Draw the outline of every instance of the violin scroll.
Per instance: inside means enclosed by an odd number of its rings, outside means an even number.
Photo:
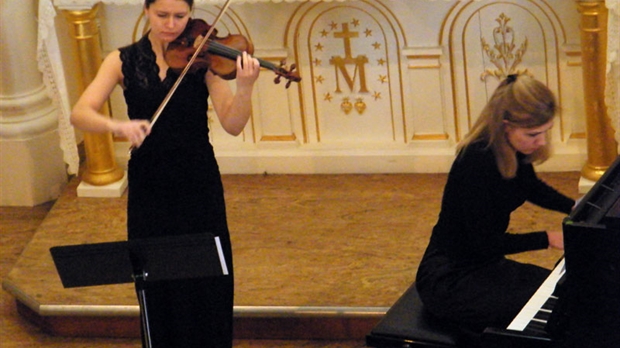
[[[295,72],[296,64],[292,64],[288,70],[285,68],[286,64],[286,60],[282,60],[279,67],[277,67],[274,71],[277,75],[273,82],[278,85],[281,81],[281,78],[284,77],[288,80],[284,88],[289,88],[292,82],[297,82],[301,81],[301,78],[298,73],[299,72]]]

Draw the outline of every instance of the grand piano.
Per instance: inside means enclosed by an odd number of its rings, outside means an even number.
[[[559,347],[566,348],[588,347],[603,348],[620,348],[620,158],[619,156],[605,173],[582,199],[568,217],[564,218],[563,225],[565,250],[563,258],[558,262],[550,275],[507,328],[487,328],[482,337],[483,348],[514,348],[518,347],[537,348]]]
[[[620,348],[620,157],[618,157],[606,172],[563,221],[565,252],[548,277],[507,328],[487,328],[481,337],[482,348]],[[456,329],[437,322],[426,313],[413,284],[390,309],[365,339],[368,347],[388,348],[445,348],[458,347],[460,333]]]

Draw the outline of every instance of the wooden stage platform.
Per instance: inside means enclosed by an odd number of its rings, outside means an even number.
[[[226,194],[229,224],[232,235],[236,283],[235,306],[235,338],[292,339],[362,339],[414,280],[417,267],[438,214],[446,174],[387,174],[383,175],[227,175],[223,177]],[[3,288],[16,298],[20,314],[57,336],[134,337],[139,336],[138,307],[132,284],[63,289],[48,249],[54,246],[125,240],[126,195],[120,198],[81,198],[76,196],[78,179],[73,179],[64,193],[57,201],[4,281]],[[514,214],[511,230],[524,231],[561,228],[562,215],[527,205]],[[542,173],[541,177],[564,193],[577,198],[578,172]],[[562,253],[555,251],[539,251],[520,255],[516,259],[551,268]]]

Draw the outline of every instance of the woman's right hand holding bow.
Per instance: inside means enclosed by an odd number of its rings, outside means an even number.
[[[150,134],[151,130],[151,126],[149,122],[145,120],[117,121],[112,120],[110,127],[111,132],[116,136],[125,138],[131,143],[131,147],[135,148],[139,148],[143,142],[146,137]]]

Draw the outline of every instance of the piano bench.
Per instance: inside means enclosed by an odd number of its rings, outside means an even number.
[[[458,334],[456,330],[432,317],[424,309],[420,298],[414,283],[409,288],[396,302],[376,326],[371,331],[366,337],[366,347],[385,348],[399,347],[404,348],[433,347],[440,348],[457,347],[457,340]]]

